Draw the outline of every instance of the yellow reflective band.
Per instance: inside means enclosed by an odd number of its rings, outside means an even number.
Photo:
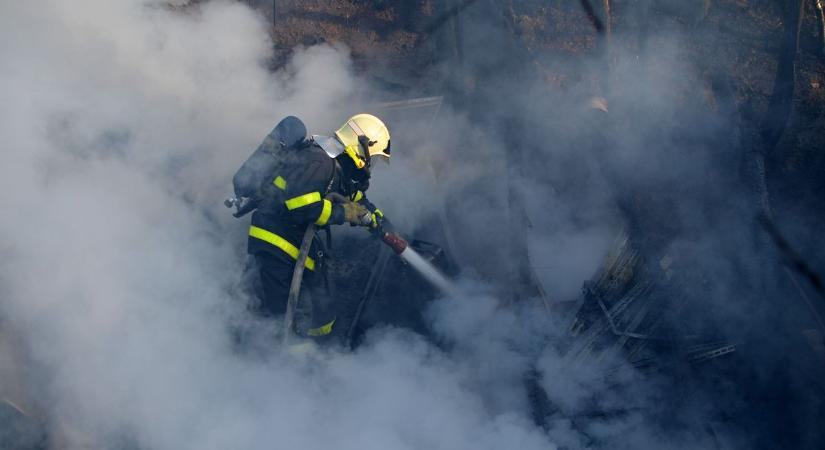
[[[285,239],[278,235],[263,229],[255,226],[251,226],[249,232],[250,236],[267,242],[279,248],[293,258],[297,260],[300,250]],[[310,270],[314,271],[315,267],[315,262],[312,258],[308,256],[305,263],[305,267]]]
[[[288,210],[292,210],[312,204],[321,201],[321,194],[318,192],[313,192],[286,200],[285,204]]]
[[[364,196],[362,191],[358,190],[360,191],[357,191],[353,199],[353,201],[357,202],[361,200]]]
[[[328,221],[331,215],[332,211],[332,201],[325,199],[322,201],[324,202],[322,211],[315,223],[315,225],[320,226],[324,226]]]
[[[332,321],[320,327],[316,328],[309,329],[306,333],[310,336],[322,336],[330,334],[332,331],[333,326],[336,320],[337,319],[333,319]]]
[[[383,212],[379,209],[376,208],[374,212],[374,214],[378,215],[378,216],[383,218],[384,217]]]
[[[287,186],[287,181],[280,176],[278,176],[274,179],[273,184],[281,190],[285,190]]]

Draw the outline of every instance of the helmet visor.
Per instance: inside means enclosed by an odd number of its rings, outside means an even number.
[[[338,156],[344,152],[344,146],[336,138],[322,135],[313,135],[312,137],[315,143],[321,147],[330,158],[334,158]]]

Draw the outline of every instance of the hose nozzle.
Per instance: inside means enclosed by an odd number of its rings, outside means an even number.
[[[384,232],[381,238],[383,241],[385,243],[392,248],[395,253],[399,254],[403,253],[406,249],[408,245],[407,241],[397,234],[389,232]]]

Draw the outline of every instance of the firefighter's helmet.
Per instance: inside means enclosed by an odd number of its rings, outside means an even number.
[[[385,162],[389,162],[390,154],[390,136],[388,128],[378,117],[362,113],[351,117],[335,132],[335,136],[345,147],[347,153],[356,153],[349,156],[359,159],[363,164],[357,164],[361,167],[374,156],[380,156]]]

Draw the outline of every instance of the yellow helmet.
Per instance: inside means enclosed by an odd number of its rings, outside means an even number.
[[[354,152],[362,162],[359,168],[373,156],[382,156],[385,162],[389,162],[390,154],[390,136],[389,131],[385,124],[377,117],[369,114],[356,114],[350,118],[335,132],[335,136],[346,147],[346,152],[353,156]],[[360,145],[359,138],[363,138],[363,146]]]

